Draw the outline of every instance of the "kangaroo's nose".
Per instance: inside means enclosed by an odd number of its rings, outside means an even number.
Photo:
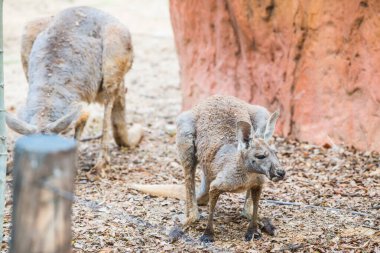
[[[283,178],[285,175],[286,174],[284,170],[277,170],[277,173],[276,173],[279,177]]]

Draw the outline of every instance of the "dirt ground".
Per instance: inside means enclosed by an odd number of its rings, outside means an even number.
[[[280,138],[276,139],[279,157],[287,171],[286,181],[276,183],[268,182],[263,194],[260,212],[261,216],[270,217],[277,228],[276,236],[263,235],[262,239],[249,242],[243,240],[248,221],[240,216],[245,194],[224,194],[218,203],[215,216],[216,242],[208,245],[200,244],[199,239],[206,225],[207,209],[201,206],[201,220],[187,231],[185,236],[174,244],[167,243],[167,234],[174,222],[183,216],[183,202],[179,200],[151,197],[127,188],[128,183],[182,183],[182,170],[176,156],[175,145],[174,121],[181,108],[181,95],[179,87],[179,68],[176,56],[169,16],[168,2],[164,0],[52,0],[13,0],[4,2],[4,31],[6,106],[8,110],[17,110],[26,98],[27,84],[23,74],[19,54],[20,37],[24,23],[33,18],[53,14],[66,6],[87,5],[105,10],[122,20],[131,30],[135,52],[134,66],[126,76],[127,96],[127,120],[129,124],[139,123],[144,126],[145,135],[141,144],[134,150],[120,149],[112,143],[112,168],[103,179],[91,183],[85,175],[94,163],[99,147],[97,140],[80,144],[79,165],[75,193],[79,199],[73,204],[73,252],[274,252],[294,251],[307,252],[380,252],[380,154],[373,152],[359,152],[354,149],[334,146],[319,147]],[[94,136],[100,133],[102,110],[101,106],[92,106],[91,120],[83,136]],[[11,192],[8,186],[5,221],[5,236],[2,245],[2,252],[8,249],[11,213]],[[300,206],[275,204],[267,200],[304,203]],[[10,131],[9,149],[12,150],[16,135]],[[9,187],[12,183],[12,176],[7,177]]]

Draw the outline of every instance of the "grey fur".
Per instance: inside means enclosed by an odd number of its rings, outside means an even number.
[[[109,139],[108,135],[109,129],[113,128],[114,138],[119,146],[128,146],[128,136],[125,121],[125,90],[123,80],[125,74],[132,67],[133,55],[131,37],[128,29],[115,18],[99,10],[88,7],[74,7],[62,11],[53,17],[38,19],[27,24],[22,39],[22,46],[21,55],[24,71],[29,84],[28,94],[25,106],[19,113],[19,119],[9,115],[7,122],[9,127],[22,134],[39,133],[60,133],[65,131],[72,123],[76,123],[76,132],[75,137],[79,138],[89,114],[81,111],[81,104],[98,102],[105,105],[103,125],[102,150],[95,167],[100,172],[109,166],[108,143]]]

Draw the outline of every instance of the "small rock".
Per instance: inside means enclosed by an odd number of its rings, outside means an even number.
[[[370,173],[370,175],[371,177],[380,179],[380,168],[379,168],[374,171]]]
[[[173,124],[168,124],[165,126],[165,130],[168,135],[172,137],[176,135],[176,126]]]

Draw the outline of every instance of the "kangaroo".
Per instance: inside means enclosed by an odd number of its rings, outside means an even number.
[[[266,177],[273,181],[278,181],[284,178],[286,172],[282,169],[274,149],[267,144],[274,132],[276,122],[279,116],[279,110],[270,115],[264,107],[249,104],[232,96],[224,96],[216,95],[205,100],[191,110],[183,112],[177,117],[177,147],[180,160],[184,169],[185,179],[186,219],[183,225],[185,228],[199,219],[198,204],[209,204],[209,214],[207,227],[200,239],[203,242],[214,242],[213,216],[218,197],[225,192],[247,192],[246,196],[251,198],[252,202],[246,199],[245,212],[250,213],[252,218],[244,238],[248,241],[261,236],[258,226],[258,206],[261,193]],[[132,188],[155,195],[162,193],[167,194],[160,186],[131,185]],[[203,173],[200,190],[196,195],[195,186],[195,172],[197,165],[201,168]],[[180,187],[176,189],[175,197],[182,198]]]
[[[120,146],[132,146],[128,139],[128,133],[125,120],[125,98],[124,75],[130,70],[133,60],[133,52],[131,38],[128,29],[115,18],[99,10],[88,7],[74,7],[62,11],[53,17],[43,18],[28,23],[22,36],[21,57],[23,67],[29,86],[26,104],[19,112],[19,118],[8,113],[6,117],[7,125],[16,132],[25,135],[40,133],[44,134],[63,133],[75,122],[75,138],[79,139],[89,115],[82,108],[83,103],[92,103],[96,102],[104,104],[104,113],[101,146],[101,151],[94,167],[100,174],[109,166],[110,158],[108,153],[109,131],[112,126],[115,142]]]

